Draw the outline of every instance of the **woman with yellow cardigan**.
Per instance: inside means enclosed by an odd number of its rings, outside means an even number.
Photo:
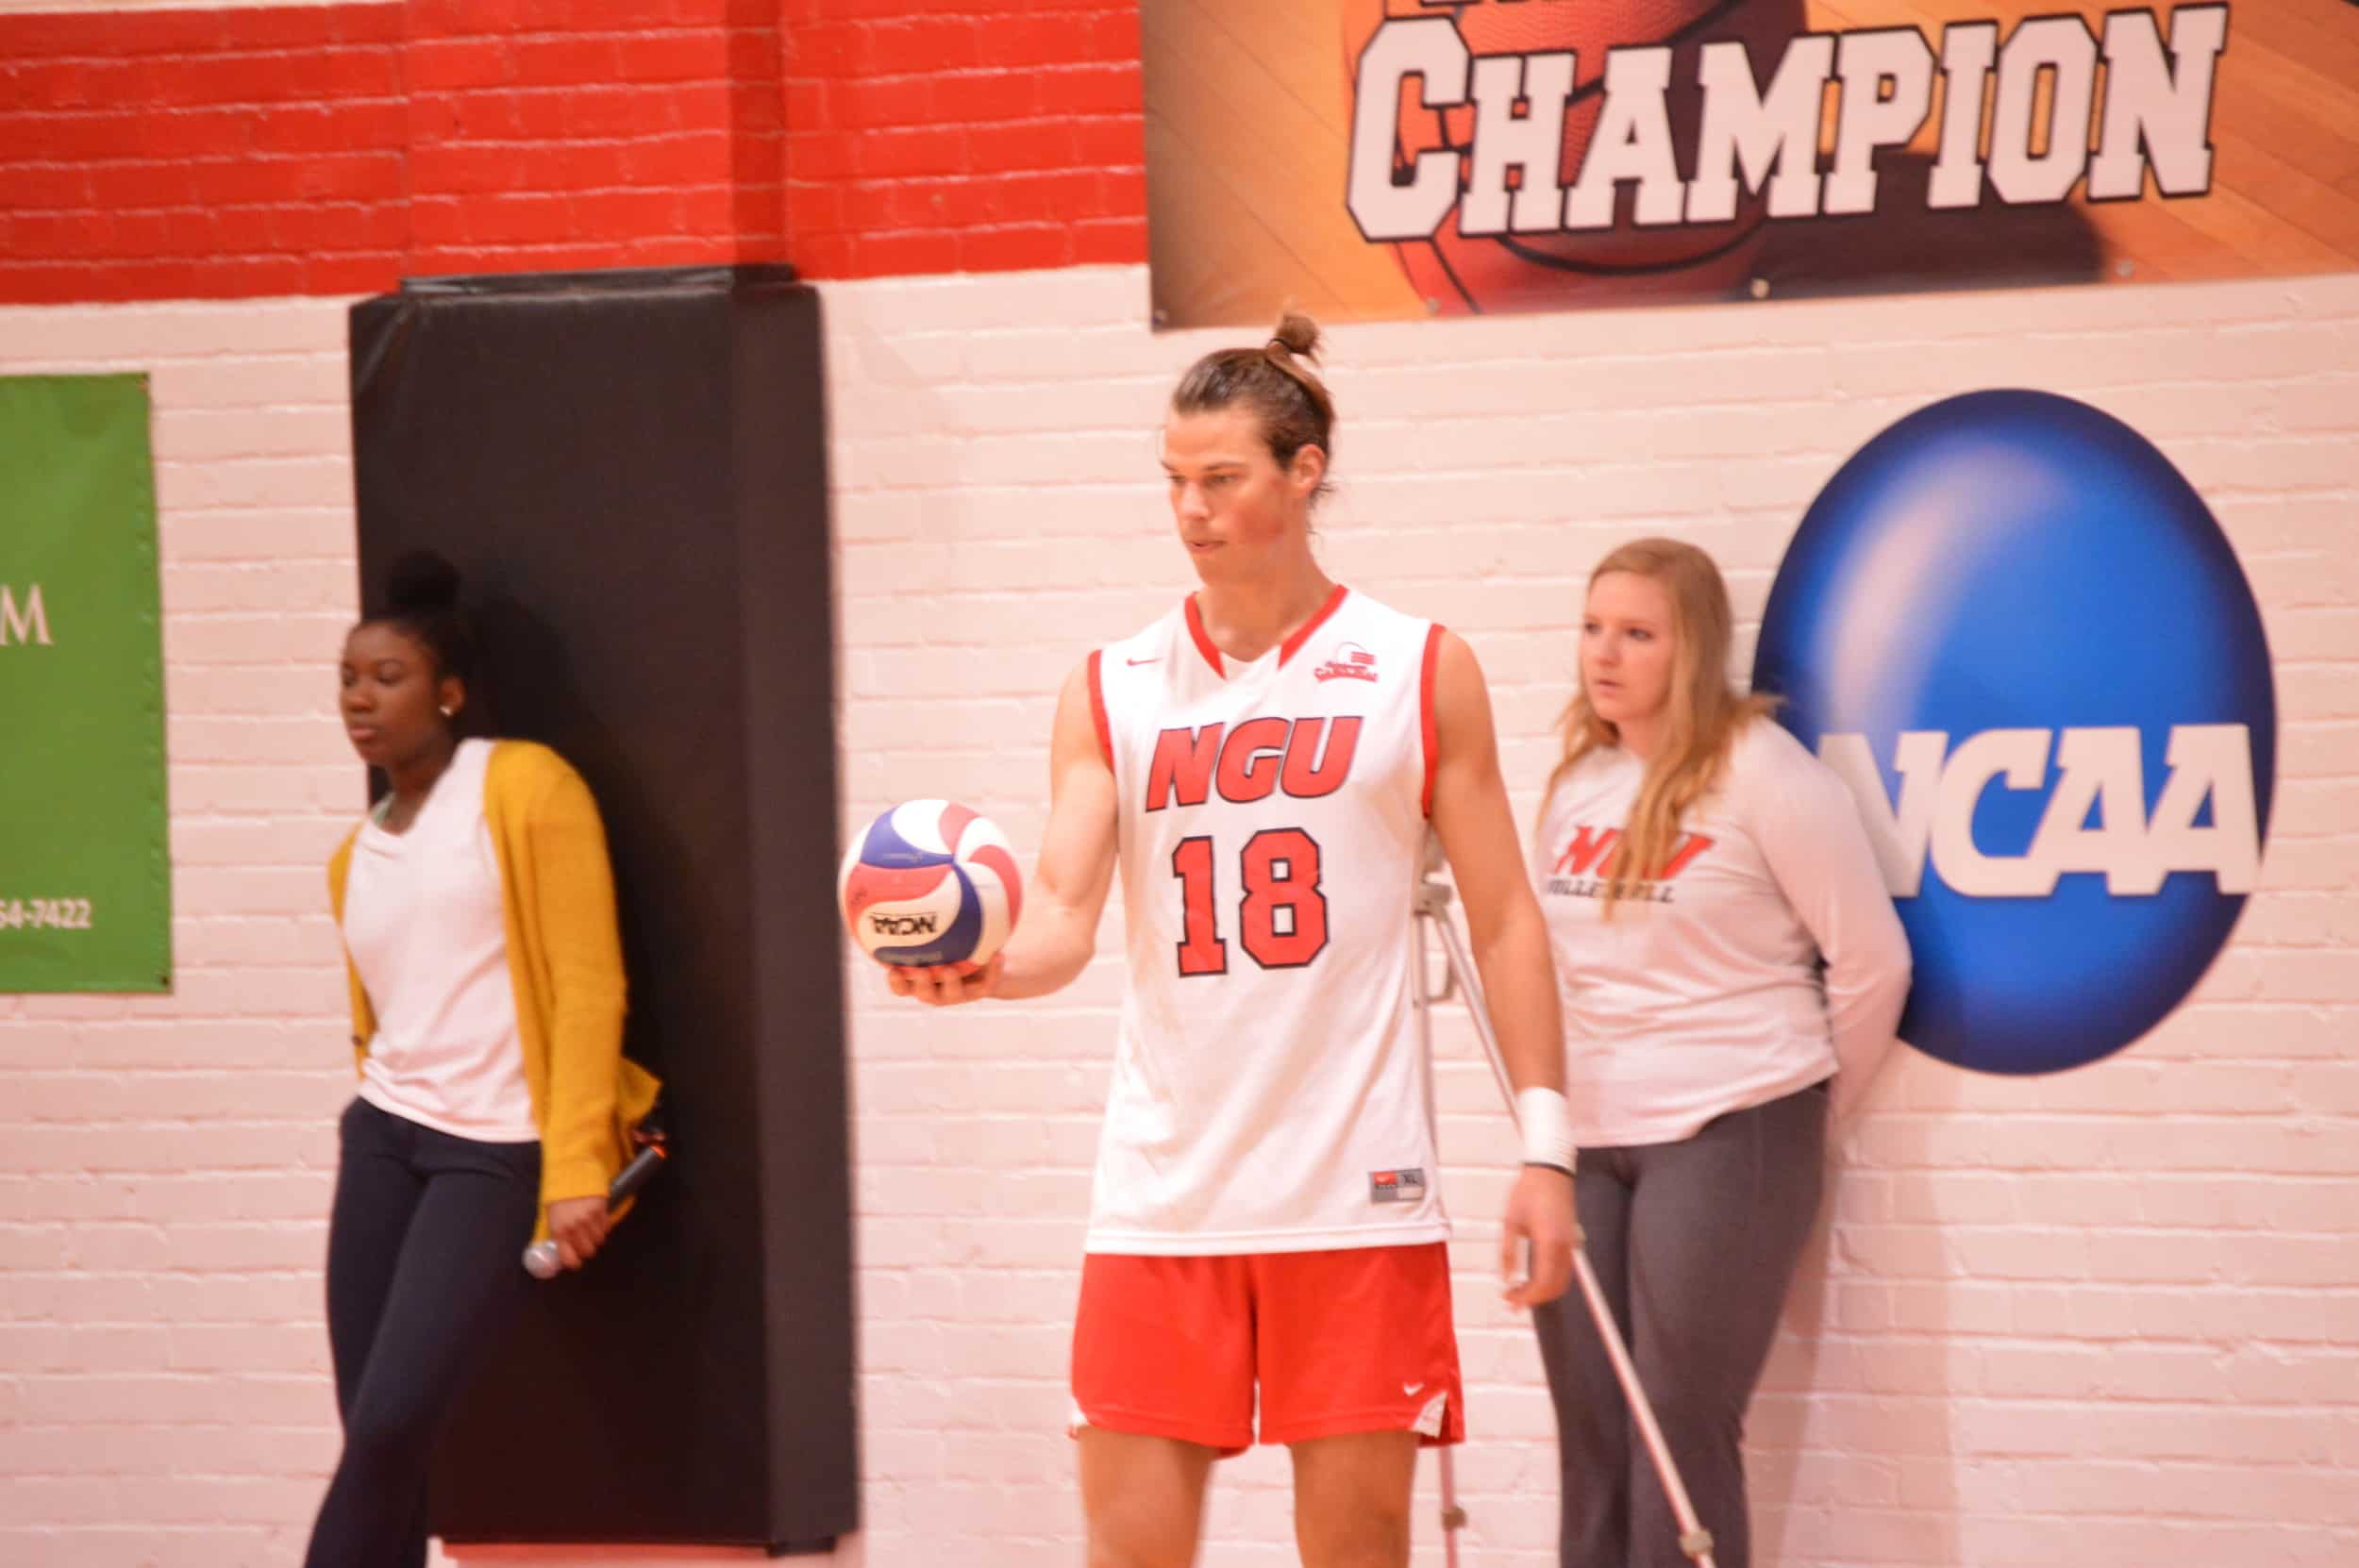
[[[458,738],[473,664],[472,638],[457,610],[458,574],[439,557],[418,554],[394,566],[385,610],[348,634],[341,667],[343,718],[357,753],[386,775],[392,789],[335,854],[327,876],[347,958],[360,1090],[343,1115],[326,1266],[327,1314],[344,1446],[313,1530],[306,1568],[421,1568],[425,1561],[427,1456],[437,1425],[530,1285],[518,1259],[528,1241],[554,1238],[565,1267],[579,1268],[606,1239],[606,1188],[625,1159],[628,1129],[654,1101],[656,1080],[620,1055],[626,991],[611,870],[597,808],[582,780],[554,751],[531,742]]]

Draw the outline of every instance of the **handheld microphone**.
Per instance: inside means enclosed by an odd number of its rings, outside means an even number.
[[[610,1211],[625,1204],[650,1181],[668,1158],[667,1141],[661,1134],[643,1131],[636,1135],[641,1144],[639,1151],[611,1182],[606,1199]],[[563,1270],[560,1244],[554,1238],[529,1244],[522,1253],[522,1267],[536,1279],[545,1280],[554,1278]]]

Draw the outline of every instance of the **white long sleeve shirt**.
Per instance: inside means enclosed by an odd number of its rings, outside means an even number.
[[[1739,732],[1721,782],[1691,809],[1661,878],[1636,886],[1603,918],[1604,864],[1642,783],[1644,762],[1619,748],[1591,752],[1548,797],[1534,852],[1533,875],[1550,933],[1565,1020],[1567,1093],[1580,1145],[1624,1146],[1684,1140],[1717,1115],[1765,1103],[1827,1077],[1848,1061],[1873,1062],[1892,1039],[1909,987],[1908,944],[1852,800],[1838,778],[1772,720],[1755,720]]]

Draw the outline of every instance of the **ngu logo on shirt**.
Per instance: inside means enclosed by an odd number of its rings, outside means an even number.
[[[2258,880],[2275,779],[2276,712],[2271,664],[2254,599],[2225,535],[2191,486],[2151,444],[2121,422],[2069,398],[1999,390],[1952,398],[1903,418],[1846,462],[1809,509],[1778,571],[1765,614],[1753,682],[1786,698],[1779,717],[1841,776],[1857,800],[1913,948],[1916,976],[1900,1035],[1918,1049],[1965,1067],[2018,1075],[2093,1062],[2142,1037],[2179,1005],[2212,963]]]

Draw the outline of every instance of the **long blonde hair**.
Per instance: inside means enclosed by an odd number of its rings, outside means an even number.
[[[1660,537],[1626,542],[1607,555],[1591,573],[1589,587],[1608,573],[1630,573],[1661,584],[1670,601],[1673,661],[1664,726],[1625,825],[1603,865],[1603,911],[1610,919],[1614,905],[1661,870],[1677,848],[1682,817],[1718,781],[1735,737],[1747,722],[1772,711],[1775,697],[1738,694],[1726,674],[1732,642],[1732,612],[1724,581],[1710,555],[1694,545]],[[1589,751],[1620,743],[1617,726],[1597,716],[1578,672],[1575,692],[1560,721],[1564,749],[1543,792],[1543,809],[1560,783]]]

